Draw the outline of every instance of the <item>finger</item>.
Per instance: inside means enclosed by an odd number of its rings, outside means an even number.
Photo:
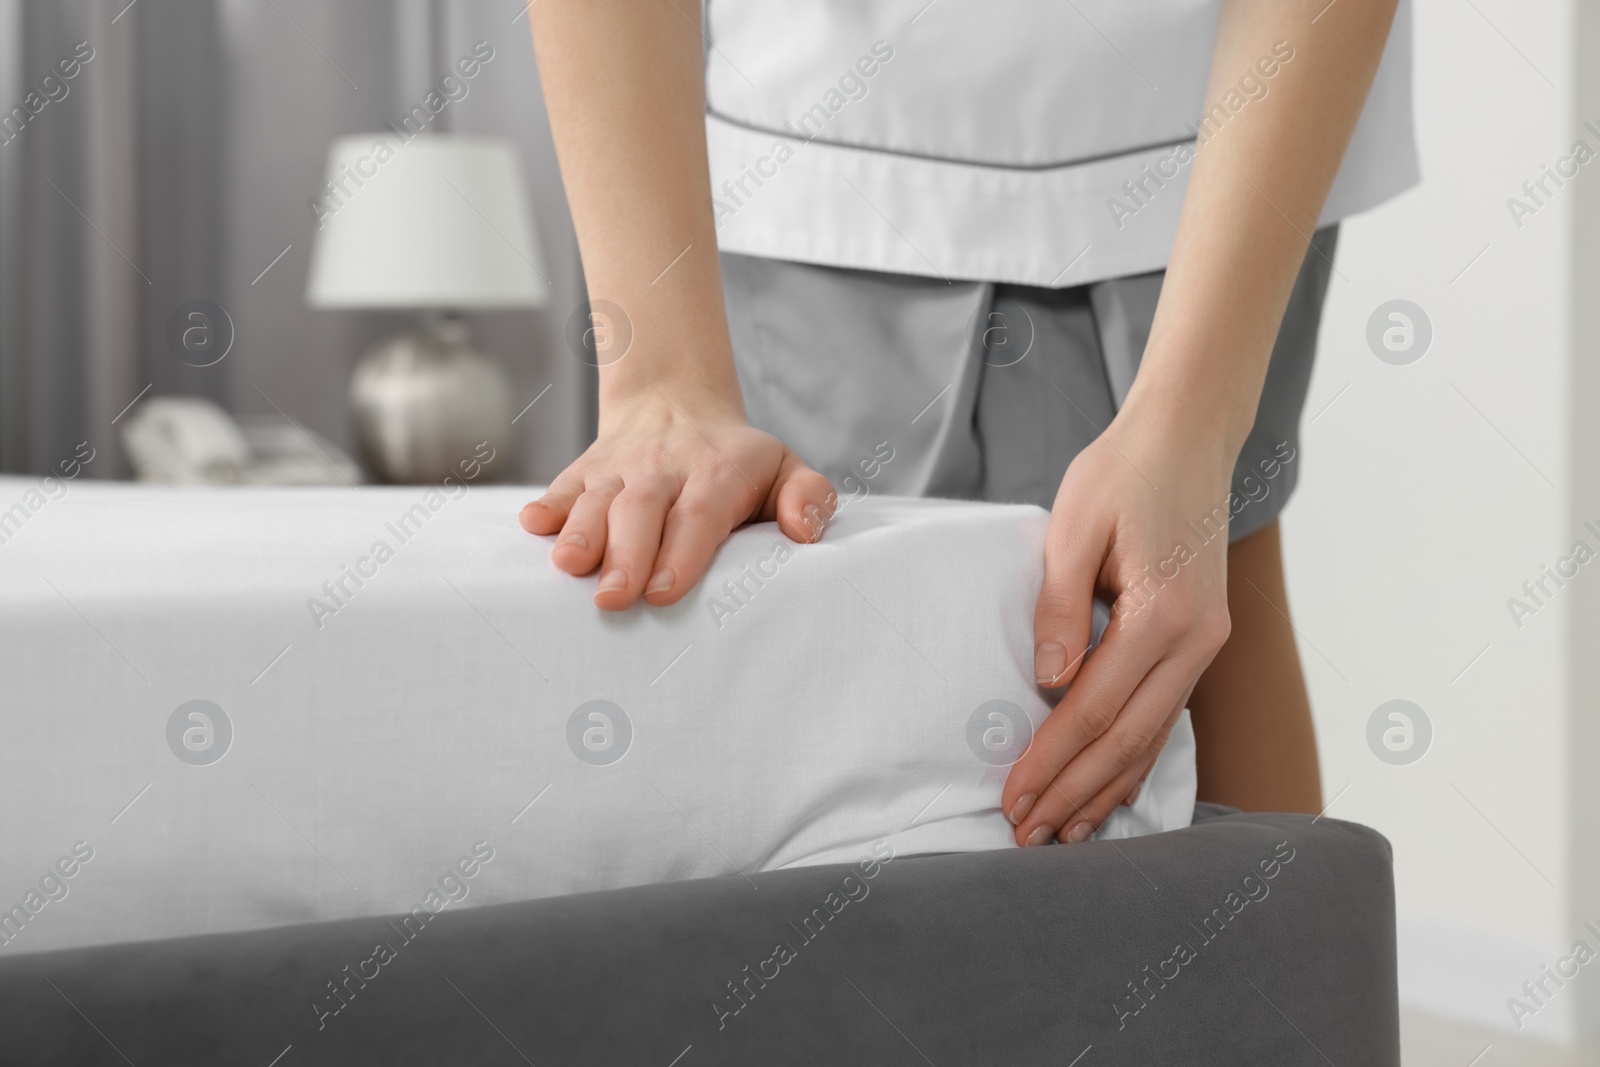
[[[1134,792],[1138,789],[1149,775],[1182,709],[1181,705],[1170,714],[1149,753],[1143,760],[1136,762],[1105,787],[1092,800],[1072,812],[1056,836],[1061,843],[1078,843],[1089,839],[1104,823],[1120,804],[1117,798],[1126,787],[1130,777],[1136,777]]]
[[[1155,761],[1153,758],[1145,771],[1127,797],[1122,803],[1131,808],[1136,804],[1153,769]],[[1185,692],[1183,697],[1176,705],[1171,715],[1171,724],[1168,728],[1168,734],[1182,712],[1188,705],[1194,687],[1192,684]],[[1160,748],[1164,750],[1165,740],[1164,737]]]
[[[1157,755],[1178,716],[1174,708],[1192,667],[1175,659],[1162,662],[1141,685],[1112,728],[1079,754],[1044,788],[1024,821],[1017,828],[1017,841],[1039,843],[1081,820],[1097,827],[1139,778],[1148,762]],[[1096,818],[1086,820],[1082,813],[1097,801],[1106,805]]]
[[[1164,745],[1181,710],[1181,705],[1159,718],[1149,714],[1161,705],[1131,706],[1116,726],[1067,766],[1046,789],[1031,818],[1039,821],[1037,826],[1018,828],[1026,833],[1020,840],[1038,842],[1054,835],[1063,839],[1082,822],[1087,822],[1091,830],[1097,829],[1134,785],[1148,770]]]
[[[1166,733],[1162,735],[1162,744],[1158,745],[1155,755],[1160,756],[1166,747],[1166,741],[1173,733],[1174,726],[1178,725],[1178,718],[1189,705],[1189,697],[1194,696],[1195,688],[1194,683],[1190,683],[1189,688],[1184,689],[1184,698],[1174,707],[1166,725]],[[1150,764],[1139,777],[1139,781],[1123,803],[1131,807],[1139,803],[1139,793],[1144,792],[1144,784],[1150,781],[1150,774],[1155,768],[1155,760],[1150,760]],[[1210,661],[1205,667],[1210,667]],[[1197,677],[1195,683],[1201,680]]]
[[[667,514],[673,499],[672,486],[663,480],[627,484],[614,498],[608,511],[604,558],[594,599],[595,604],[604,610],[620,611],[630,607],[640,596],[653,570]]]
[[[1063,517],[1062,508],[1052,512],[1044,555],[1044,572],[1034,618],[1035,674],[1038,684],[1049,687],[1065,685],[1077,675],[1084,660],[1091,632],[1093,596],[1108,544],[1109,532],[1077,524]]]
[[[1015,824],[1025,817],[1050,784],[1077,754],[1110,729],[1145,677],[1161,659],[1168,648],[1164,631],[1157,629],[1157,616],[1152,615],[1112,627],[1065,695],[1037,731],[1029,747],[1011,769],[1001,796],[1003,808]]]
[[[609,480],[589,487],[572,504],[550,557],[557,567],[573,575],[589,574],[599,564],[605,547],[607,530],[607,515],[612,501],[622,488],[621,480]]]
[[[1089,840],[1111,815],[1119,804],[1117,797],[1125,790],[1131,780],[1136,782],[1144,776],[1155,761],[1153,756],[1143,763],[1132,765],[1104,788],[1086,804],[1074,810],[1055,837],[1058,842],[1064,844],[1074,844]]]
[[[549,535],[560,531],[573,505],[583,491],[582,477],[568,468],[552,482],[542,497],[525,505],[519,514],[519,522],[523,529],[532,534]]]
[[[810,467],[795,453],[787,450],[772,489],[762,510],[761,519],[768,521],[775,519],[781,529],[790,539],[799,543],[814,543],[820,539],[836,508],[837,497],[828,479]]]
[[[1133,788],[1122,802],[1122,805],[1132,808],[1136,804],[1150,773],[1148,767],[1145,772],[1135,784]],[[1152,768],[1155,761],[1151,761]]]
[[[653,605],[662,606],[675,603],[699,582],[709,567],[717,549],[744,517],[737,499],[705,482],[691,482],[677,498],[667,515],[654,570],[645,591],[645,599]]]

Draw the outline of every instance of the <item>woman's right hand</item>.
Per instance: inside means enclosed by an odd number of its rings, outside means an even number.
[[[701,4],[587,0],[577,4],[532,4],[529,10],[544,100],[577,235],[588,298],[626,309],[632,343],[613,359],[598,360],[599,433],[593,445],[520,513],[521,526],[532,534],[559,535],[551,556],[556,566],[577,576],[600,570],[595,602],[602,609],[623,610],[642,597],[654,606],[677,602],[703,577],[718,546],[743,522],[773,520],[795,542],[815,542],[835,509],[830,483],[778,440],[751,427],[745,417],[726,321],[707,156]]]
[[[642,597],[653,606],[674,603],[696,584],[708,569],[715,551],[734,529],[747,522],[776,520],[783,533],[798,543],[818,541],[838,500],[829,482],[775,437],[751,427],[737,408],[724,405],[679,405],[654,389],[654,394],[622,404],[603,405],[600,430],[594,443],[555,479],[543,497],[526,505],[519,515],[522,528],[535,535],[559,534],[551,557],[556,566],[574,575],[601,574],[594,601],[603,610],[624,610]]]

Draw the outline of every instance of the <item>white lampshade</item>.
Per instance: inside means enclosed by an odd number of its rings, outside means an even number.
[[[320,219],[308,285],[307,301],[318,308],[394,308],[456,310],[539,306],[549,295],[517,154],[510,140],[495,137],[423,134],[407,140],[387,132],[344,137],[334,142],[329,151],[328,182],[312,209]]]

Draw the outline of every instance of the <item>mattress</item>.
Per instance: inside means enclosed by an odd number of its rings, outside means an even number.
[[[549,541],[518,529],[516,511],[537,489],[477,485],[466,475],[435,487],[336,489],[180,489],[0,478],[0,672],[9,690],[0,711],[0,955],[402,913],[429,914],[651,883],[850,861],[880,842],[900,855],[1013,848],[998,802],[1007,769],[1050,706],[1031,681],[1031,624],[1046,517],[1038,508],[868,497],[845,508],[820,545],[795,546],[769,524],[743,528],[721,549],[709,578],[679,605],[606,615],[592,606],[593,582],[552,568]],[[1120,808],[1104,829],[1113,839],[1187,826],[1195,801],[1193,736],[1182,720],[1134,808]]]

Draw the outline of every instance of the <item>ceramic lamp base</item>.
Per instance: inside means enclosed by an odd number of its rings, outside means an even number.
[[[363,463],[376,481],[407,484],[436,483],[453,474],[460,479],[464,462],[483,466],[476,480],[493,480],[496,465],[483,463],[483,445],[490,445],[502,468],[509,468],[510,416],[508,387],[502,371],[468,346],[465,324],[453,317],[429,317],[420,327],[382,341],[364,356],[351,379],[350,400],[356,416]]]

